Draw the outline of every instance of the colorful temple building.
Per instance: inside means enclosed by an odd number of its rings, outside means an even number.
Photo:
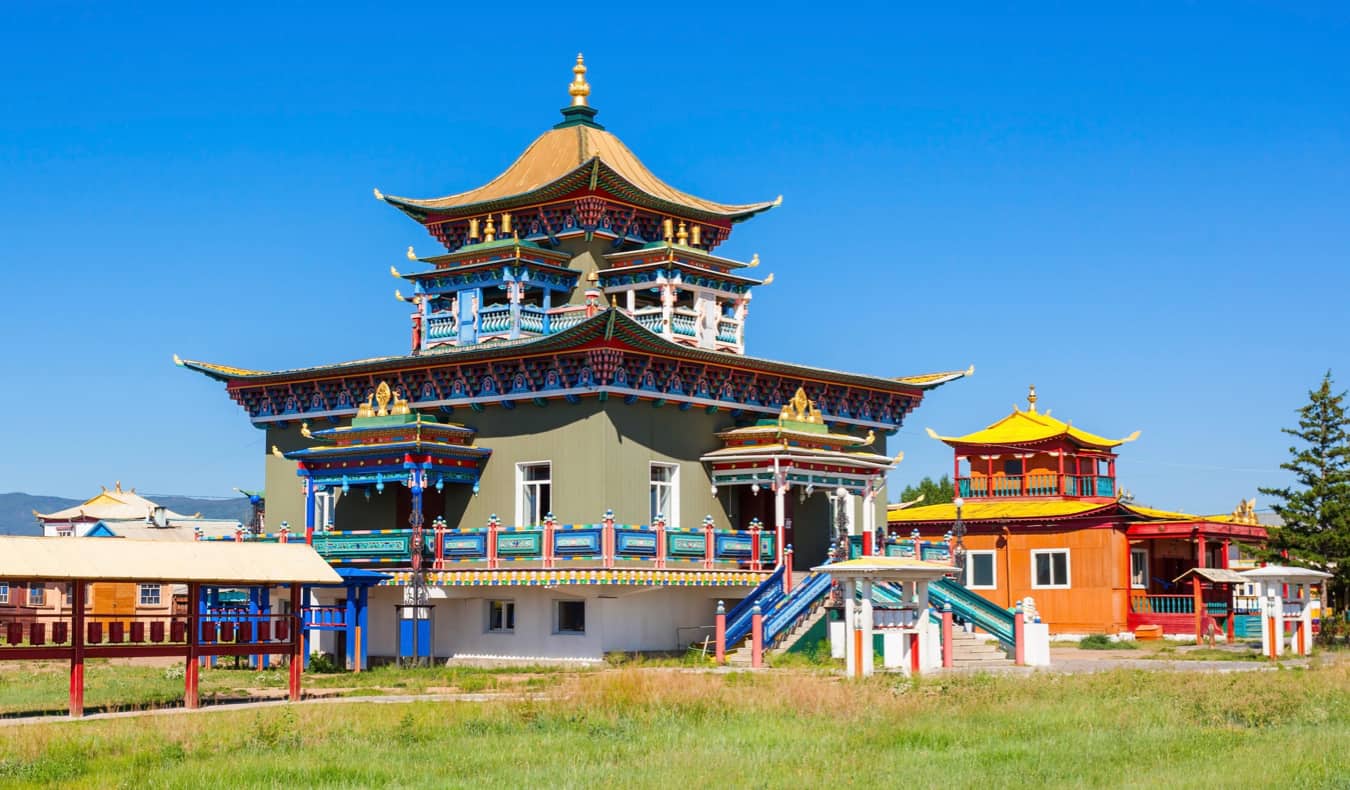
[[[750,356],[748,324],[752,294],[774,278],[753,276],[759,260],[739,261],[714,254],[736,226],[780,202],[719,203],[678,191],[653,175],[616,136],[597,123],[580,55],[562,120],[535,140],[500,176],[477,188],[429,200],[374,194],[421,225],[445,252],[412,259],[396,296],[412,306],[409,352],[295,370],[264,371],[176,358],[176,363],[220,382],[256,428],[266,431],[265,484],[268,525],[300,533],[345,576],[345,586],[313,590],[314,648],[345,655],[350,666],[385,657],[599,659],[607,652],[675,650],[711,636],[717,602],[750,598],[827,560],[841,528],[860,541],[885,520],[885,476],[898,460],[885,446],[929,391],[970,371],[890,378],[846,373]]]
[[[980,431],[957,437],[930,435],[954,449],[955,502],[940,504],[891,505],[887,516],[892,540],[914,536],[959,543],[957,555],[963,555],[964,586],[1006,609],[1030,596],[1054,634],[1133,633],[1142,626],[1159,626],[1167,634],[1194,634],[1198,595],[1176,581],[1193,569],[1233,569],[1243,548],[1265,543],[1268,531],[1256,518],[1253,501],[1244,502],[1230,515],[1200,516],[1136,506],[1123,494],[1116,477],[1117,449],[1140,434],[1114,440],[1081,429],[1037,409],[1037,397],[1033,386],[1026,405]],[[1221,631],[1229,625],[1224,620],[1244,610],[1232,601],[1235,591],[1216,584],[1205,588],[1200,605],[1201,613],[1215,618]]]

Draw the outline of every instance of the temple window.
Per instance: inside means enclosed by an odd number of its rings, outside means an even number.
[[[522,463],[517,465],[517,487],[518,491],[516,521],[517,526],[534,526],[543,524],[545,515],[551,512],[551,462]]]
[[[33,584],[29,586],[28,597],[28,604],[31,606],[40,606],[45,605],[45,586],[38,584]]]
[[[143,606],[157,606],[161,604],[161,587],[157,584],[139,584],[139,603]]]
[[[996,562],[997,551],[989,550],[967,551],[966,578],[966,586],[971,589],[995,589],[997,585]]]
[[[8,583],[0,582],[0,604],[9,604],[9,587]]]
[[[1131,548],[1131,584],[1134,589],[1147,589],[1149,573],[1148,568],[1148,553],[1146,548]]]
[[[488,625],[487,630],[492,633],[510,633],[514,631],[515,621],[515,603],[511,600],[489,600],[488,605]]]
[[[667,526],[679,526],[678,504],[679,496],[679,466],[675,464],[652,462],[650,466],[649,507],[651,523],[655,523],[659,516],[664,516]]]
[[[585,634],[585,601],[575,600],[555,600],[554,605],[554,634]]]
[[[1012,476],[1022,475],[1023,471],[1023,461],[1020,459],[1005,459],[1003,462],[1003,470],[1005,475]]]
[[[1068,549],[1053,549],[1049,550],[1031,550],[1032,568],[1032,588],[1070,588],[1070,562]]]

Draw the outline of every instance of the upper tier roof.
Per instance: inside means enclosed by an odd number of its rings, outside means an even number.
[[[501,174],[482,186],[440,198],[418,199],[383,195],[376,190],[376,196],[419,219],[429,213],[467,214],[482,211],[505,209],[533,202],[534,195],[546,187],[583,171],[590,174],[589,182],[593,188],[604,169],[658,204],[733,221],[742,220],[780,204],[781,199],[747,204],[726,204],[700,198],[674,188],[655,176],[619,138],[591,120],[596,112],[584,102],[590,88],[587,84],[583,95],[574,94],[574,105],[563,111],[565,120],[539,137]],[[585,72],[579,55],[578,68]]]
[[[986,445],[1013,448],[1059,438],[1066,437],[1083,446],[1104,449],[1115,447],[1138,438],[1139,430],[1122,439],[1109,439],[1074,427],[1069,423],[1051,417],[1049,412],[1041,413],[1036,411],[1036,394],[1033,386],[1028,397],[1029,409],[1025,411],[1015,407],[1013,413],[979,431],[959,437],[940,436],[931,429],[927,429],[930,436],[953,446],[964,445]]]

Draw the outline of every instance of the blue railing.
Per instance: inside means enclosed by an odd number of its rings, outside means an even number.
[[[950,604],[955,616],[982,629],[1010,648],[1015,646],[1015,614],[1000,607],[952,580],[943,578],[929,584],[929,600],[939,608]]]
[[[726,613],[727,620],[725,643],[728,647],[733,646],[748,635],[752,627],[753,608],[758,604],[762,615],[767,612],[783,597],[783,584],[784,566],[779,566],[769,577],[762,582],[747,596]]]
[[[762,645],[766,649],[774,647],[811,612],[817,603],[830,592],[832,585],[832,576],[823,572],[810,575],[788,595],[780,600],[773,611],[764,621]]]

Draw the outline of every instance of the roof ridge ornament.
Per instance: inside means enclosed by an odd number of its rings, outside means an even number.
[[[798,387],[794,395],[782,407],[779,417],[779,422],[792,421],[816,424],[823,424],[822,416],[814,401],[809,398],[802,387]]]
[[[588,98],[591,88],[585,77],[588,68],[584,65],[584,55],[579,52],[576,58],[576,62],[572,70],[574,74],[573,80],[569,87],[569,94],[572,98],[570,106],[579,107],[588,107]]]
[[[1036,392],[1035,384],[1029,385],[1029,393],[1027,397],[1027,401],[1029,405],[1028,412],[1036,412],[1036,405],[1038,398]]]

